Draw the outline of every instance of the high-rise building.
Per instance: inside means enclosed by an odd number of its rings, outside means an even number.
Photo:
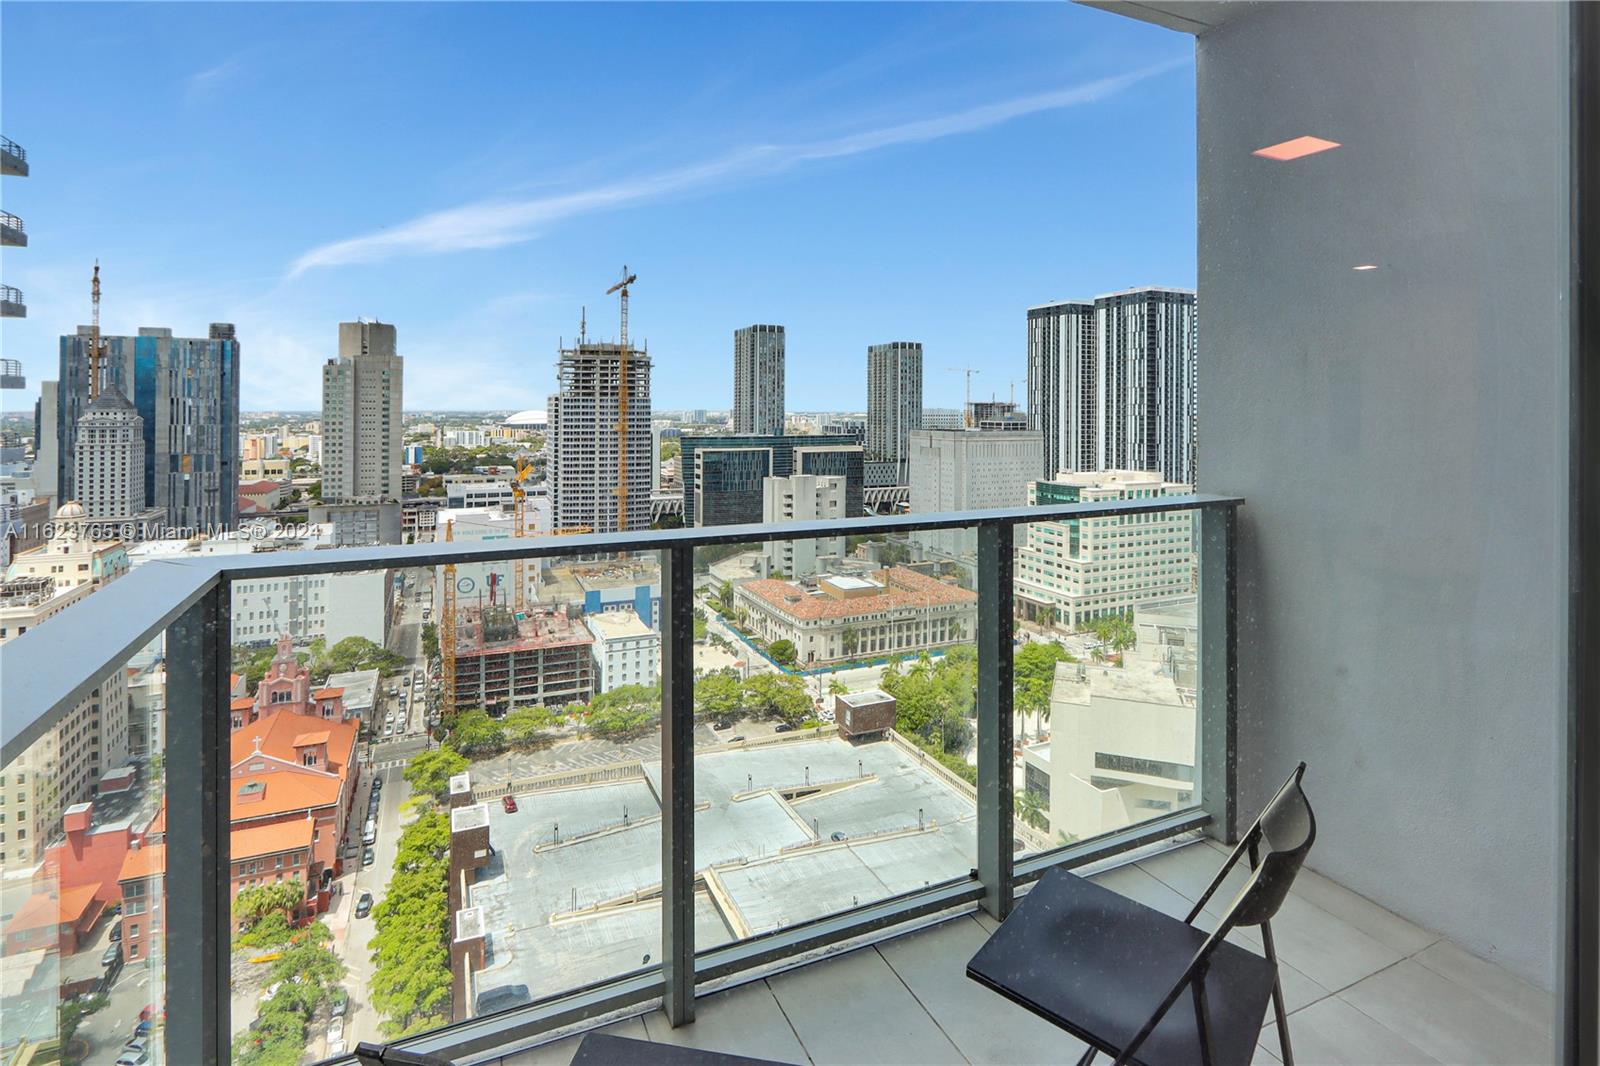
[[[145,467],[143,420],[127,398],[116,388],[106,388],[88,405],[79,421],[74,458],[74,480],[79,502],[90,522],[159,525],[164,515],[159,509],[146,508],[144,471]],[[147,529],[138,535],[138,540],[154,534]]]
[[[919,428],[938,430],[958,430],[966,427],[965,419],[962,411],[952,408],[924,408],[922,414]]]
[[[116,391],[130,401],[142,420],[145,505],[162,510],[168,527],[205,532],[233,526],[237,520],[237,488],[239,477],[239,344],[232,324],[212,322],[206,338],[177,338],[168,328],[141,327],[136,336],[102,336],[105,351],[99,394]],[[80,421],[90,402],[89,372],[93,327],[79,326],[75,334],[60,337],[59,381],[56,390],[56,485],[61,501],[76,499],[76,450]]]
[[[1158,470],[1169,480],[1193,484],[1196,473],[1196,381],[1197,325],[1196,294],[1191,290],[1149,286],[1096,297],[1092,302],[1062,301],[1028,309],[1028,425],[1044,434],[1043,474],[1047,479],[1060,471]]]
[[[1028,486],[1038,465],[1042,438],[1037,432],[1004,430],[923,430],[913,431],[909,437],[909,468],[910,508],[913,513],[932,513],[1023,506],[1027,501]],[[921,531],[912,536],[927,554],[952,558],[975,557],[977,533],[971,528]]]
[[[1027,427],[1043,435],[1041,475],[1048,478],[1062,470],[1083,471],[1099,469],[1098,444],[1098,411],[1094,303],[1066,301],[1030,307],[1027,312]]]
[[[330,504],[395,500],[401,499],[403,362],[396,349],[396,328],[391,324],[362,320],[339,323],[339,358],[327,361],[323,367],[322,418],[323,430],[322,499]]]
[[[1021,616],[1074,629],[1098,618],[1127,615],[1146,608],[1186,601],[1197,593],[1192,510],[1033,522],[1026,527],[1026,541],[1017,551],[1014,574],[1015,603]],[[1063,472],[1053,479],[1032,482],[1027,496],[1029,506],[1158,498],[1191,493],[1191,486],[1165,480],[1159,472],[1114,470],[1083,473]]]
[[[787,477],[768,477],[763,480],[763,522],[770,524],[837,519],[851,516],[847,506],[847,479],[840,476],[796,474]],[[845,549],[845,537],[825,537],[783,541],[769,541],[762,547],[767,575],[798,579],[812,577],[817,573],[819,556],[842,556]]]
[[[1095,308],[1100,423],[1099,438],[1100,470],[1158,470],[1167,480],[1192,484],[1196,481],[1196,373],[1197,323],[1196,292],[1189,290],[1151,287],[1096,297]]]
[[[921,343],[899,341],[868,346],[868,408],[866,446],[868,458],[896,463],[903,479],[906,466],[908,436],[911,431],[923,427],[923,352]]]
[[[806,474],[844,477],[846,516],[861,516],[864,507],[863,450],[850,436],[811,435],[686,436],[680,437],[685,526],[705,526],[762,522],[765,478]]]
[[[782,325],[757,325],[734,330],[734,382],[733,433],[770,435],[783,433],[785,421],[785,331]]]
[[[557,369],[559,392],[549,398],[549,476],[556,530],[586,528],[597,533],[645,529],[651,522],[651,363],[646,350],[631,348],[625,360],[623,350],[617,343],[584,342],[561,351]],[[618,483],[623,477],[623,449],[619,447],[618,427],[622,421],[623,362],[627,365],[626,463],[625,486]]]

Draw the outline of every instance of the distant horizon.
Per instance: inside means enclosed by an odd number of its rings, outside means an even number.
[[[241,346],[241,406],[261,410],[317,410],[323,362],[337,354],[337,323],[366,315],[396,325],[407,393],[473,412],[492,394],[510,410],[546,407],[559,347],[587,320],[590,337],[615,337],[619,308],[605,292],[625,262],[635,273],[630,332],[652,352],[654,407],[732,406],[732,331],[758,321],[786,326],[790,409],[865,408],[867,345],[898,337],[924,343],[924,404],[960,408],[964,366],[980,367],[973,394],[1005,397],[1025,380],[1025,310],[1044,301],[1145,285],[1195,287],[1194,45],[1188,37],[1077,5],[507,4],[128,5],[7,5],[0,14],[7,135],[28,150],[31,176],[5,179],[6,208],[27,222],[30,246],[4,250],[6,282],[24,290],[29,316],[0,323],[6,355],[21,359],[30,388],[0,396],[5,410],[32,407],[40,381],[57,378],[58,339],[89,319],[89,272],[101,262],[103,330],[118,335],[152,323],[195,337],[211,322],[234,322]],[[74,63],[59,63],[60,40],[74,41]],[[143,76],[124,76],[133,55]],[[601,65],[616,77],[583,77]]]

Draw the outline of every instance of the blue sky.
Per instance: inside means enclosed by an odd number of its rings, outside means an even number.
[[[863,409],[867,344],[900,338],[925,343],[925,403],[959,406],[964,378],[946,368],[976,365],[975,395],[1023,390],[1026,306],[1141,284],[1194,284],[1193,40],[1074,4],[75,4],[7,2],[0,11],[4,133],[28,149],[32,176],[0,181],[5,209],[25,218],[32,246],[4,252],[3,280],[27,293],[29,317],[2,325],[5,355],[23,360],[30,384],[54,376],[58,335],[89,319],[88,276],[97,256],[104,276],[103,325],[115,333],[158,324],[195,336],[212,320],[236,322],[242,344],[244,409],[311,409],[320,405],[320,363],[336,351],[336,322],[365,315],[398,325],[408,409],[544,407],[560,339],[571,339],[587,304],[591,336],[615,336],[617,301],[603,295],[625,261],[637,274],[630,330],[651,347],[656,408],[728,406],[733,329],[757,321],[787,326],[790,410]]]

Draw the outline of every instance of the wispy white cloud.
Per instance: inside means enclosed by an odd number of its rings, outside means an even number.
[[[185,83],[185,95],[191,102],[213,92],[241,71],[242,65],[238,57],[234,57],[189,76]]]
[[[319,245],[298,257],[287,272],[289,280],[316,268],[387,260],[396,257],[499,247],[534,239],[548,225],[580,215],[627,206],[721,182],[775,174],[809,162],[840,158],[982,130],[1025,116],[1096,102],[1111,97],[1138,83],[1189,64],[1187,57],[1076,85],[819,141],[749,146],[704,162],[575,192],[531,198],[509,198],[481,201],[433,212],[369,234]]]

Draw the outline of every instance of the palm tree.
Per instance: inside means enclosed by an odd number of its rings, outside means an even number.
[[[1018,794],[1016,799],[1017,815],[1027,824],[1042,831],[1047,831],[1048,823],[1045,805],[1036,790],[1025,789]]]

